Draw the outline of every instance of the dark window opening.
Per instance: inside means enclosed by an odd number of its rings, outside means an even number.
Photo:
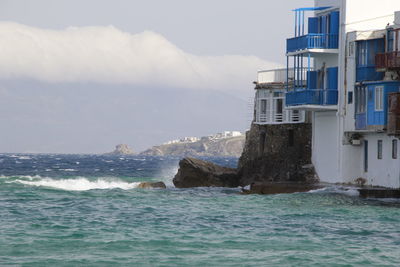
[[[352,104],[353,102],[353,92],[348,92],[348,104]]]
[[[378,159],[382,159],[383,157],[383,150],[382,145],[383,147],[383,142],[382,140],[378,140],[377,143],[377,157]]]
[[[393,140],[392,141],[392,159],[397,159],[397,153],[398,155],[397,149],[398,151],[397,144],[398,144],[397,139]]]

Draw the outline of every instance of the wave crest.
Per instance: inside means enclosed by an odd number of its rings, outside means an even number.
[[[99,178],[92,181],[83,177],[78,178],[70,179],[62,179],[42,178],[35,180],[15,180],[15,182],[26,185],[32,186],[53,188],[68,191],[86,191],[96,189],[119,189],[128,190],[132,189],[137,188],[140,182],[134,182],[130,183],[117,179],[113,179]]]

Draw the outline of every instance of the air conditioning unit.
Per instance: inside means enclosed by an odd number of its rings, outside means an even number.
[[[360,146],[361,144],[361,140],[359,139],[353,139],[352,141],[351,139],[351,144],[355,146]]]

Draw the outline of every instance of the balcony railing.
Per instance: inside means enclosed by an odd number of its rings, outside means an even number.
[[[320,34],[309,34],[293,38],[287,39],[287,53],[299,51],[307,49],[338,49],[338,43],[339,38],[338,34],[328,34],[322,33]]]
[[[265,113],[261,113],[257,112],[256,114],[255,123],[258,124],[280,124],[295,123],[299,123],[304,122],[305,118],[305,113],[301,111],[284,109],[281,113],[270,113],[272,112]]]
[[[391,52],[378,54],[375,56],[375,60],[376,68],[379,69],[396,69],[400,68],[400,51],[394,51],[396,52]]]
[[[383,79],[384,73],[380,72],[377,72],[375,65],[372,65],[368,66],[357,66],[356,71],[356,80],[357,82],[370,81],[378,81]]]
[[[329,89],[306,89],[302,90],[292,91],[286,93],[286,106],[309,105],[319,105],[323,106],[328,105],[337,105],[338,101],[338,91]]]

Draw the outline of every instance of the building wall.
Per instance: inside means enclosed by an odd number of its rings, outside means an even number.
[[[369,141],[369,171],[364,174],[364,146],[354,146],[346,142],[345,132],[355,132],[354,108],[355,98],[354,91],[356,71],[356,64],[355,59],[356,47],[353,48],[353,54],[346,58],[349,47],[347,43],[349,38],[356,39],[356,35],[349,32],[357,31],[361,32],[381,29],[385,29],[387,24],[393,24],[395,11],[400,10],[400,0],[315,0],[315,7],[329,6],[340,9],[340,21],[339,54],[335,55],[321,54],[315,58],[314,63],[316,69],[320,68],[324,61],[327,66],[339,66],[338,85],[338,112],[314,112],[313,119],[312,160],[321,182],[352,182],[359,177],[363,177],[367,179],[368,184],[390,187],[400,187],[400,160],[392,159],[391,148],[393,138],[381,133],[366,133],[364,139]],[[383,159],[377,160],[377,139],[383,140]],[[353,102],[348,104],[348,92],[353,92]]]
[[[313,117],[312,159],[314,166],[321,182],[327,182],[332,183],[341,182],[338,173],[339,168],[338,161],[338,129],[337,124],[338,122],[336,112],[314,112]]]
[[[396,0],[346,0],[346,32],[354,31],[358,31],[379,29],[383,29],[388,23],[391,24],[394,22],[394,11],[400,10],[400,1]]]
[[[358,32],[384,29],[388,23],[392,24],[394,19],[394,11],[400,9],[400,1],[396,0],[387,0],[379,1],[379,5],[376,0],[346,0],[343,19],[339,58],[341,68],[339,76],[339,100],[340,130],[340,139],[344,139],[344,132],[350,132],[355,130],[355,122],[354,118],[355,114],[355,99],[354,90],[356,71],[356,63],[355,58],[356,48],[354,45],[354,54],[349,54],[349,41],[354,41],[357,35],[348,32],[358,31]],[[365,137],[369,142],[369,169],[368,173],[364,173],[364,150],[363,146],[354,146],[341,142],[339,148],[340,152],[340,172],[343,182],[352,182],[359,177],[367,178],[368,184],[392,187],[399,187],[398,174],[398,167],[393,165],[393,160],[391,160],[391,138],[384,134],[371,133]],[[377,160],[377,136],[385,137],[386,141],[383,142],[384,150],[388,152],[390,146],[390,154],[386,155],[382,160]],[[348,92],[353,92],[353,103],[348,105]]]
[[[347,35],[346,47],[348,51],[346,55],[345,66],[343,70],[343,74],[344,76],[342,82],[343,88],[341,96],[342,101],[343,119],[343,123],[344,131],[355,131],[355,99],[354,88],[356,80],[356,42],[355,44],[356,37],[356,33],[354,32]],[[352,92],[353,96],[353,100],[351,104],[348,103],[348,92]],[[349,47],[351,44],[351,50]]]
[[[316,7],[338,7],[342,5],[343,5],[344,0],[315,0],[314,4],[315,4]]]
[[[396,188],[400,188],[400,155],[398,150],[397,153],[397,159],[392,159],[392,143],[393,137],[390,137],[383,133],[378,134],[369,134],[364,137],[368,142],[368,172],[364,173],[362,177],[366,178],[368,184]],[[378,152],[377,145],[378,139],[383,141],[382,159],[378,159],[377,156]],[[400,144],[400,139],[398,142],[398,147]]]
[[[347,145],[342,146],[340,160],[341,165],[340,170],[341,170],[340,175],[344,183],[355,183],[356,178],[364,177],[363,172],[363,155],[364,150],[362,145],[359,146]]]

